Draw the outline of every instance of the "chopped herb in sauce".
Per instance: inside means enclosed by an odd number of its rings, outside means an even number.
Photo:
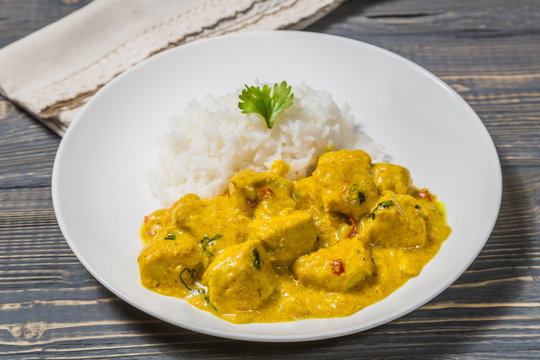
[[[255,249],[257,248],[253,249],[254,261],[253,263],[254,267],[258,269],[259,271],[261,268],[261,262],[259,253],[257,249]]]
[[[376,216],[375,211],[378,209],[388,209],[392,206],[395,206],[395,204],[393,200],[387,200],[377,204],[377,207],[368,215],[374,220]]]
[[[365,202],[366,198],[364,194],[365,193],[363,193],[359,191],[358,192],[359,203],[361,204]]]
[[[176,235],[174,234],[169,234],[165,237],[163,238],[166,240],[176,240]]]
[[[210,304],[215,311],[217,311],[218,310],[214,304],[210,301],[209,295],[205,293],[204,296],[205,303],[206,303]]]
[[[210,255],[213,256],[214,254],[210,252],[207,248],[207,247],[210,243],[223,237],[223,235],[221,234],[217,234],[211,238],[205,235],[203,239],[202,238],[201,243],[203,251],[204,251]]]
[[[183,277],[184,272],[186,272],[186,270],[193,280],[193,274],[194,276],[195,269],[191,269],[187,267],[180,272],[179,277],[182,283],[185,287],[188,290],[194,292],[204,293],[204,290],[200,289],[194,289],[188,286],[184,280]]]
[[[186,267],[180,272],[179,277],[182,283],[188,291],[202,295],[203,295],[205,303],[207,303],[211,305],[213,309],[217,311],[217,309],[213,303],[210,300],[208,293],[203,289],[198,289],[189,287],[183,278],[183,273],[187,271],[190,275],[193,281],[193,278],[195,270],[196,269],[191,269]]]
[[[352,192],[357,192],[358,200],[359,200],[359,204],[361,204],[365,202],[366,198],[364,193],[360,191],[360,190],[357,184],[353,184],[350,188],[349,190]]]
[[[395,206],[395,205],[394,201],[390,200],[386,200],[378,204],[377,208],[381,208],[386,209],[390,208],[391,206]]]

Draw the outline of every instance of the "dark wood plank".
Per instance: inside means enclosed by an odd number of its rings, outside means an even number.
[[[540,359],[540,180],[540,13],[537,0],[508,1],[504,0],[448,1],[415,0],[375,1],[351,0],[308,29],[362,40],[393,51],[420,64],[440,77],[462,95],[480,116],[494,140],[503,166],[504,193],[500,216],[488,243],[470,268],[449,288],[425,306],[393,322],[359,334],[315,342],[291,344],[258,344],[221,339],[194,333],[159,321],[129,306],[101,286],[79,263],[65,242],[55,221],[50,192],[51,171],[59,138],[5,99],[0,99],[0,358],[12,359],[177,358],[313,358],[502,359]],[[89,1],[31,0],[0,0],[0,46],[4,46],[84,5]]]
[[[90,2],[92,0],[0,0],[0,48],[65,16]]]

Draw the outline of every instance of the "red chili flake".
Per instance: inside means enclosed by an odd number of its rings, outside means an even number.
[[[273,193],[273,192],[269,187],[265,187],[259,191],[259,193],[262,198],[266,198],[270,197]]]
[[[432,196],[429,191],[430,190],[424,189],[422,189],[418,194],[418,196],[428,201],[432,201]]]
[[[247,206],[251,208],[255,208],[257,205],[257,201],[252,201],[248,199],[246,201]]]
[[[350,183],[349,180],[345,179],[347,180],[344,180],[345,185],[346,184],[349,184]]]
[[[351,229],[348,235],[348,237],[353,237],[357,235],[358,234],[357,229],[358,231],[358,225],[355,219],[351,216],[348,217],[350,223]]]
[[[334,274],[339,276],[345,272],[345,270],[341,259],[336,259],[331,261],[331,269]]]
[[[144,223],[147,223],[148,221],[148,216],[145,216],[144,219]]]
[[[348,191],[348,187],[345,186],[343,190],[342,189],[342,193],[344,193]]]

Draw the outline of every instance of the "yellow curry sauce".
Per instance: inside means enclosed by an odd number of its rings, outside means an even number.
[[[184,196],[170,208],[158,210],[146,217],[140,232],[145,245],[138,258],[142,283],[147,288],[161,294],[185,298],[193,305],[234,323],[289,321],[308,318],[323,318],[348,316],[371,304],[384,298],[415,276],[436,253],[451,231],[446,223],[442,206],[428,190],[414,188],[408,169],[400,166],[384,163],[373,164],[369,155],[360,150],[343,150],[322,154],[312,176],[293,182],[283,179],[289,165],[277,160],[268,172],[242,171],[231,178],[228,193],[212,199],[201,199],[192,193]]]

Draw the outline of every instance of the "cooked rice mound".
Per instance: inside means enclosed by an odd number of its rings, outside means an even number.
[[[238,106],[240,90],[218,97],[208,95],[200,100],[194,99],[183,109],[182,113],[170,119],[165,136],[161,139],[159,155],[149,177],[149,185],[152,195],[168,206],[185,194],[194,193],[204,199],[226,193],[229,179],[236,173],[243,170],[267,171],[275,160],[281,159],[291,165],[287,178],[292,180],[309,175],[314,168],[318,157],[326,151],[344,149],[362,149],[370,154],[374,160],[380,160],[380,147],[374,144],[371,139],[362,132],[346,104],[339,106],[328,92],[311,88],[305,84],[293,85],[294,100],[293,105],[278,116],[272,129],[268,129],[264,120],[256,114],[242,114]]]

